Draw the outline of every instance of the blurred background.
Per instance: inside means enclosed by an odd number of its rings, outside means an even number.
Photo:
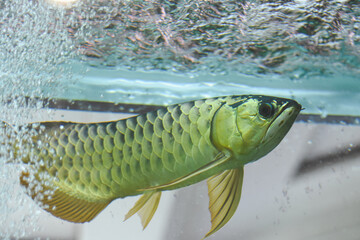
[[[359,152],[360,114],[359,53],[360,3],[352,0],[247,0],[199,1],[187,0],[67,0],[5,0],[0,3],[0,49],[1,119],[16,125],[31,121],[60,120],[90,122],[119,119],[155,109],[159,106],[212,96],[252,94],[263,94],[296,99],[305,108],[287,136],[275,150],[262,159],[246,166],[242,197],[237,211],[228,224],[208,239],[358,239],[360,221],[359,214]],[[62,221],[43,211],[28,198],[19,186],[18,177],[23,166],[5,164],[7,159],[0,154],[0,239],[85,239],[201,239],[210,228],[206,182],[182,189],[163,193],[159,208],[147,229],[143,231],[139,220],[136,216],[123,223],[123,217],[138,198],[133,197],[115,201],[90,223],[74,224]],[[20,139],[29,135],[25,130],[16,136]],[[0,152],[7,153],[6,146],[0,146]]]

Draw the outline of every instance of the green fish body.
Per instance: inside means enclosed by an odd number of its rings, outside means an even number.
[[[301,109],[300,105],[293,100],[263,96],[227,96],[193,101],[161,108],[155,111],[129,118],[116,121],[94,123],[46,122],[27,125],[28,129],[36,129],[39,134],[21,145],[26,149],[27,155],[22,154],[22,161],[33,164],[33,171],[24,172],[21,177],[21,183],[28,188],[30,195],[44,204],[44,208],[55,216],[74,222],[83,222],[90,221],[114,199],[143,194],[126,216],[126,219],[136,213],[140,215],[144,228],[148,224],[156,210],[160,199],[161,191],[181,188],[208,179],[210,203],[209,207],[212,218],[212,227],[206,237],[220,229],[233,216],[240,199],[244,165],[265,155],[278,145],[290,128]],[[40,191],[33,183],[36,179],[41,185]]]

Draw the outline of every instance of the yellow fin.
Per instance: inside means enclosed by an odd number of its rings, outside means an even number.
[[[98,215],[112,200],[102,200],[94,201],[82,199],[71,195],[63,191],[48,184],[42,184],[42,190],[36,191],[33,189],[29,189],[31,197],[40,201],[44,205],[44,209],[49,212],[55,216],[68,221],[72,222],[81,223],[90,221]],[[20,179],[21,184],[28,188],[30,186],[26,180],[28,173],[23,173]]]
[[[150,192],[143,194],[140,199],[136,202],[133,208],[129,210],[129,211],[126,215],[124,221],[126,220],[136,213],[140,216],[143,229],[145,229],[147,225],[148,225],[157,209],[160,200],[161,194],[161,192]]]
[[[222,152],[220,152],[215,158],[214,160],[202,167],[189,174],[182,177],[176,179],[168,183],[162,185],[151,187],[144,189],[140,189],[143,190],[161,190],[172,187],[174,186],[182,183],[207,171],[222,164],[228,160],[229,156]]]
[[[209,203],[209,208],[211,215],[211,221],[212,225],[210,231],[206,234],[204,238],[209,236],[220,229],[222,227],[228,222],[235,212],[239,203],[241,195],[241,191],[243,178],[243,167],[236,169],[227,170],[219,174],[208,179],[207,183],[208,187]]]

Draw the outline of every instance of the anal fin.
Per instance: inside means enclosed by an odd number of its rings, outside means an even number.
[[[209,200],[209,208],[211,215],[211,221],[212,225],[210,231],[204,236],[207,237],[217,231],[227,223],[234,214],[240,201],[242,184],[243,180],[243,167],[237,169],[227,170],[219,174],[212,177],[207,180]]]
[[[92,202],[75,197],[61,191],[58,188],[50,198],[45,197],[41,202],[49,207],[44,208],[53,215],[65,220],[78,223],[89,222],[99,214],[111,201]]]
[[[124,221],[131,217],[132,216],[136,213],[140,216],[143,229],[145,229],[147,225],[148,225],[157,209],[160,200],[161,194],[162,193],[157,191],[155,192],[149,192],[142,195],[139,200],[135,203],[134,207],[130,209],[128,213],[126,215]]]
[[[26,187],[27,187],[32,198],[38,200],[43,204],[43,208],[55,216],[68,221],[72,222],[81,223],[90,221],[98,215],[112,200],[95,200],[80,198],[75,195],[72,195],[58,188],[53,185],[48,183],[44,184],[42,180],[37,180],[42,186],[42,190],[35,190],[36,188],[29,189],[29,184],[26,179],[28,178],[29,174],[27,173],[23,173],[20,179],[21,184]]]

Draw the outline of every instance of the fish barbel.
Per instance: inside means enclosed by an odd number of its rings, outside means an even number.
[[[20,181],[27,189],[30,196],[41,202],[45,210],[64,220],[80,223],[90,221],[100,213],[109,203],[118,198],[143,194],[126,216],[126,219],[138,212],[145,229],[157,209],[162,191],[181,188],[207,179],[212,227],[205,237],[217,231],[228,222],[235,212],[240,200],[244,165],[261,158],[277,146],[289,130],[301,109],[301,105],[293,100],[267,96],[243,95],[241,96],[228,96],[197,100],[160,108],[155,111],[121,120],[95,123],[51,122],[30,123],[24,127],[34,130],[39,134],[19,143],[12,144],[14,157],[29,165],[32,170],[23,172]],[[22,155],[17,153],[21,147]]]

